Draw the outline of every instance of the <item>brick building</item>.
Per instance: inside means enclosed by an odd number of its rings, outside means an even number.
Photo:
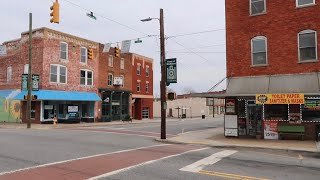
[[[150,118],[151,120],[153,117],[153,60],[147,57],[142,56],[137,54],[128,54],[131,59],[132,65],[132,100],[133,98],[132,105],[132,116],[136,119]]]
[[[103,53],[103,45],[98,43],[46,28],[42,28],[33,30],[32,47],[32,74],[39,75],[39,90],[31,93],[37,96],[37,100],[32,101],[32,118],[34,123],[51,121],[56,113],[59,122],[68,121],[87,121],[91,122],[96,121],[102,121],[119,120],[131,114],[130,109],[132,90],[132,80],[133,54],[121,54],[121,58],[115,58],[111,50],[107,53]],[[11,95],[5,95],[21,101],[21,120],[26,123],[26,102],[23,97],[28,93],[23,89],[22,74],[28,74],[28,33],[26,32],[21,34],[21,38],[3,43],[7,49],[7,55],[0,57],[0,91]],[[89,49],[93,51],[93,60],[89,59],[87,54]]]
[[[227,75],[226,110],[226,136],[244,136],[271,139],[279,139],[279,129],[286,128],[294,131],[294,126],[298,126],[295,131],[305,131],[305,139],[314,139],[317,126],[320,122],[320,76],[319,72],[320,68],[318,57],[319,49],[317,45],[319,41],[317,33],[320,29],[320,22],[318,16],[320,8],[315,0],[288,0],[284,1],[276,0],[226,0]],[[289,135],[284,135],[285,138],[295,138]]]

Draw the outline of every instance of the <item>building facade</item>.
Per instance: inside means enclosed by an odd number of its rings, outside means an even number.
[[[136,54],[131,53],[129,55],[131,59],[132,67],[132,107],[131,105],[132,113],[132,117],[135,119],[147,119],[145,118],[153,119],[153,59]]]
[[[32,95],[36,95],[37,98],[32,100],[31,115],[33,123],[51,122],[56,115],[59,122],[78,122],[83,121],[90,122],[120,120],[132,116],[131,108],[133,93],[133,80],[137,81],[136,76],[132,77],[135,57],[140,55],[130,54],[123,54],[118,58],[114,57],[113,48],[108,52],[103,51],[104,48],[102,44],[46,28],[42,28],[33,30],[32,47],[32,81],[36,89],[33,88]],[[27,32],[21,34],[21,38],[3,43],[6,47],[8,55],[0,57],[0,72],[2,72],[0,78],[0,102],[3,102],[0,108],[0,114],[13,114],[11,121],[18,122],[16,115],[19,112],[21,121],[26,123],[26,103],[25,96],[27,95],[26,84],[28,69],[28,48],[29,44]],[[152,68],[150,68],[149,80],[150,86],[149,92],[152,97]],[[152,60],[149,59],[147,63],[143,59],[141,64],[152,67]],[[146,83],[146,78],[144,73],[144,78],[140,78],[143,83]],[[16,100],[21,101],[20,106],[16,107]],[[13,107],[15,114],[6,107]],[[142,117],[142,109],[140,113],[137,117]],[[92,52],[93,56],[88,55],[88,51]]]
[[[226,103],[226,136],[244,136],[271,139],[279,139],[279,128],[284,127],[290,129],[294,126],[302,127],[305,139],[315,139],[317,126],[320,122],[320,72],[318,38],[320,23],[317,15],[320,8],[315,0],[289,0],[285,1],[273,0],[226,0],[226,22],[227,54],[227,82]],[[294,138],[289,135],[284,138]]]

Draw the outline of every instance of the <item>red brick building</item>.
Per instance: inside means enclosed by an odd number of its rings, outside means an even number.
[[[320,21],[318,15],[320,8],[315,0],[289,0],[285,1],[273,0],[226,0],[226,22],[227,54],[227,80],[226,105],[226,119],[232,123],[226,123],[231,127],[226,127],[226,136],[249,136],[268,139],[278,139],[282,128],[290,129],[294,131],[304,131],[305,139],[314,139],[320,120],[320,78],[319,50],[318,45],[319,41],[317,33],[320,29]],[[284,138],[291,138],[291,136],[284,135]]]
[[[130,109],[132,90],[132,82],[133,54],[121,54],[121,58],[114,57],[113,48],[108,52],[103,53],[103,45],[98,43],[46,28],[42,28],[33,30],[32,47],[32,74],[39,75],[39,90],[31,92],[39,98],[32,102],[32,118],[34,123],[52,121],[55,114],[59,122],[82,121],[102,121],[119,120],[131,115]],[[28,34],[26,32],[21,34],[21,38],[3,43],[7,49],[7,55],[0,57],[0,72],[2,72],[0,78],[0,90],[11,90],[16,92],[15,99],[21,100],[21,120],[26,123],[26,102],[23,98],[27,93],[22,82],[22,74],[28,74]],[[93,50],[93,59],[88,59],[88,50]],[[141,113],[138,117],[142,116],[142,110]]]
[[[148,118],[153,119],[153,60],[149,58],[136,54],[129,54],[132,64],[132,97],[133,101],[132,106],[132,116],[136,119],[141,119]]]

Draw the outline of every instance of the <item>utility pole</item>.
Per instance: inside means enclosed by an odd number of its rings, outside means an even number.
[[[28,87],[27,104],[27,114],[26,114],[28,122],[27,123],[27,128],[31,128],[31,99],[32,83],[31,85],[32,79],[31,81],[32,75],[31,67],[32,65],[32,13],[29,13],[29,58],[28,75]]]
[[[166,71],[165,52],[165,43],[164,30],[164,26],[163,9],[160,9],[160,39],[161,49],[160,47],[161,55],[161,79],[160,83],[161,101],[161,139],[166,139],[166,107],[167,109],[166,100]]]

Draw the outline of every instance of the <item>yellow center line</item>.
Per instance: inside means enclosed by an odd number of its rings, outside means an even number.
[[[264,178],[260,178],[254,177],[244,176],[233,174],[224,173],[218,172],[208,171],[202,170],[197,173],[208,175],[222,177],[233,179],[239,179],[254,180],[271,180],[269,179]]]

